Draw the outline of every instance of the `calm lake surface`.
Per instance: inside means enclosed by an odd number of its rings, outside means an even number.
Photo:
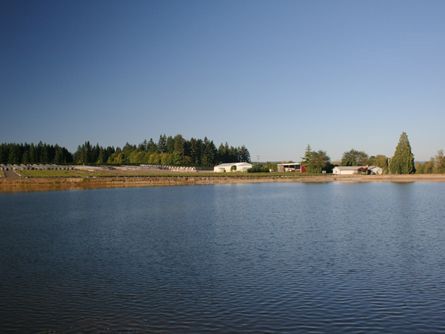
[[[166,332],[189,333],[209,332],[282,333],[372,333],[445,333],[445,184],[434,183],[398,184],[333,184],[271,184],[118,189],[32,193],[0,194],[0,331],[35,332]]]

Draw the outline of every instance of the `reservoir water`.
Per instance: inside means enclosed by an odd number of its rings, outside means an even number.
[[[433,183],[396,184],[384,183],[360,184],[266,184],[117,189],[31,193],[0,194],[0,331],[27,333],[44,332],[128,332],[195,333],[221,332],[254,333],[444,333],[445,327],[445,184]]]

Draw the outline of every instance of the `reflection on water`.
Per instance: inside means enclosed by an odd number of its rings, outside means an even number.
[[[120,189],[11,194],[0,194],[0,330],[24,332],[54,331],[59,332],[111,331],[150,332],[306,332],[310,333],[403,332],[445,332],[445,275],[444,184],[417,184],[272,184]]]

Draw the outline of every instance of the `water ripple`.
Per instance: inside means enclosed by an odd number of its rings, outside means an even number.
[[[21,333],[52,332],[75,333],[81,332],[222,333],[441,333],[445,332],[445,263],[444,259],[445,239],[443,195],[445,185],[435,184],[396,185],[391,184],[350,185],[334,184],[316,185],[268,184],[262,185],[186,187],[150,189],[120,189],[30,194],[0,195],[0,331]]]

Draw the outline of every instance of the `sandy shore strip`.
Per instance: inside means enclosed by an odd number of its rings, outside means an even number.
[[[260,177],[246,176],[228,177],[194,176],[156,177],[157,176],[137,177],[89,177],[85,178],[77,177],[66,178],[62,177],[46,178],[0,178],[0,192],[44,191],[55,190],[73,190],[102,188],[137,187],[172,186],[195,185],[230,184],[269,183],[275,182],[296,183],[323,183],[330,182],[353,183],[382,182],[408,183],[413,182],[445,182],[445,174],[425,174],[421,175],[393,175],[373,176],[361,175],[339,176],[334,175],[282,176],[264,176]]]

